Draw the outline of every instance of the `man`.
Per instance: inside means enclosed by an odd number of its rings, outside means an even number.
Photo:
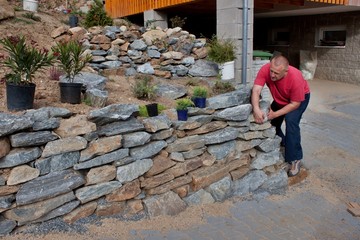
[[[272,58],[270,63],[264,65],[258,73],[253,86],[251,99],[253,108],[253,114],[256,122],[260,124],[264,122],[266,118],[271,121],[271,124],[276,127],[276,134],[282,138],[281,146],[285,146],[285,161],[291,165],[291,167],[288,172],[288,176],[291,177],[297,175],[300,171],[300,161],[303,157],[302,146],[301,148],[300,122],[302,115],[307,107],[310,97],[310,90],[307,82],[302,76],[301,72],[294,67],[290,66],[288,61],[283,55],[278,55]],[[259,106],[260,95],[265,83],[269,88],[274,101],[272,102],[267,117]],[[285,135],[283,134],[281,127],[281,126],[285,118],[286,130]]]

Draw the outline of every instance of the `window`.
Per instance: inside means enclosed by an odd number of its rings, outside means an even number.
[[[321,27],[318,30],[316,38],[316,46],[339,47],[345,47],[346,41],[346,26],[343,25],[339,26],[341,25],[337,26]]]
[[[286,28],[280,28],[276,29],[272,29],[269,31],[269,35],[268,40],[269,38],[268,44],[271,45],[277,45],[288,46],[290,41],[290,33],[288,29]]]

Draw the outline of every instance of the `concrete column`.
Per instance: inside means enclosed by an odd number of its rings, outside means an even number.
[[[168,26],[167,20],[167,16],[165,13],[153,10],[149,10],[144,12],[144,26],[153,28],[154,27],[160,27],[163,29],[167,28]]]
[[[217,0],[217,36],[220,38],[232,39],[236,46],[235,74],[235,81],[241,83],[242,61],[242,57],[243,27],[243,0]],[[247,82],[251,81],[253,77],[251,73],[252,66],[253,42],[253,18],[254,0],[248,0],[248,18],[247,33],[248,37],[247,42],[248,47],[247,48],[247,74]]]

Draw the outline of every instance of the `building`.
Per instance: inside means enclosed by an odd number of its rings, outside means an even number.
[[[297,67],[309,65],[300,61],[300,55],[313,57],[310,67],[316,66],[315,77],[329,80],[360,84],[360,0],[215,0],[107,0],[105,6],[107,13],[114,18],[137,16],[143,18],[144,25],[150,22],[156,26],[167,27],[171,16],[178,16],[187,17],[188,25],[185,29],[191,32],[199,32],[199,27],[206,36],[212,32],[221,37],[233,39],[237,47],[237,59],[235,65],[235,77],[237,81],[245,82],[254,77],[252,72],[253,50],[275,51],[280,52],[289,58],[291,64]]]

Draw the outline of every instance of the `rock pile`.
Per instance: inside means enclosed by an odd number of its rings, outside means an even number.
[[[159,28],[153,29],[146,29],[142,27],[120,25],[122,26],[93,27],[87,30],[81,27],[69,28],[65,25],[54,30],[51,35],[56,41],[68,41],[72,39],[80,40],[83,44],[88,49],[87,53],[93,55],[90,66],[99,71],[122,68],[125,69],[125,75],[129,76],[138,73],[149,74],[164,78],[181,77],[189,75],[196,77],[210,77],[217,76],[219,71],[217,64],[206,60],[207,55],[206,40],[202,38],[198,39],[193,35],[179,28],[171,28],[163,30]]]

